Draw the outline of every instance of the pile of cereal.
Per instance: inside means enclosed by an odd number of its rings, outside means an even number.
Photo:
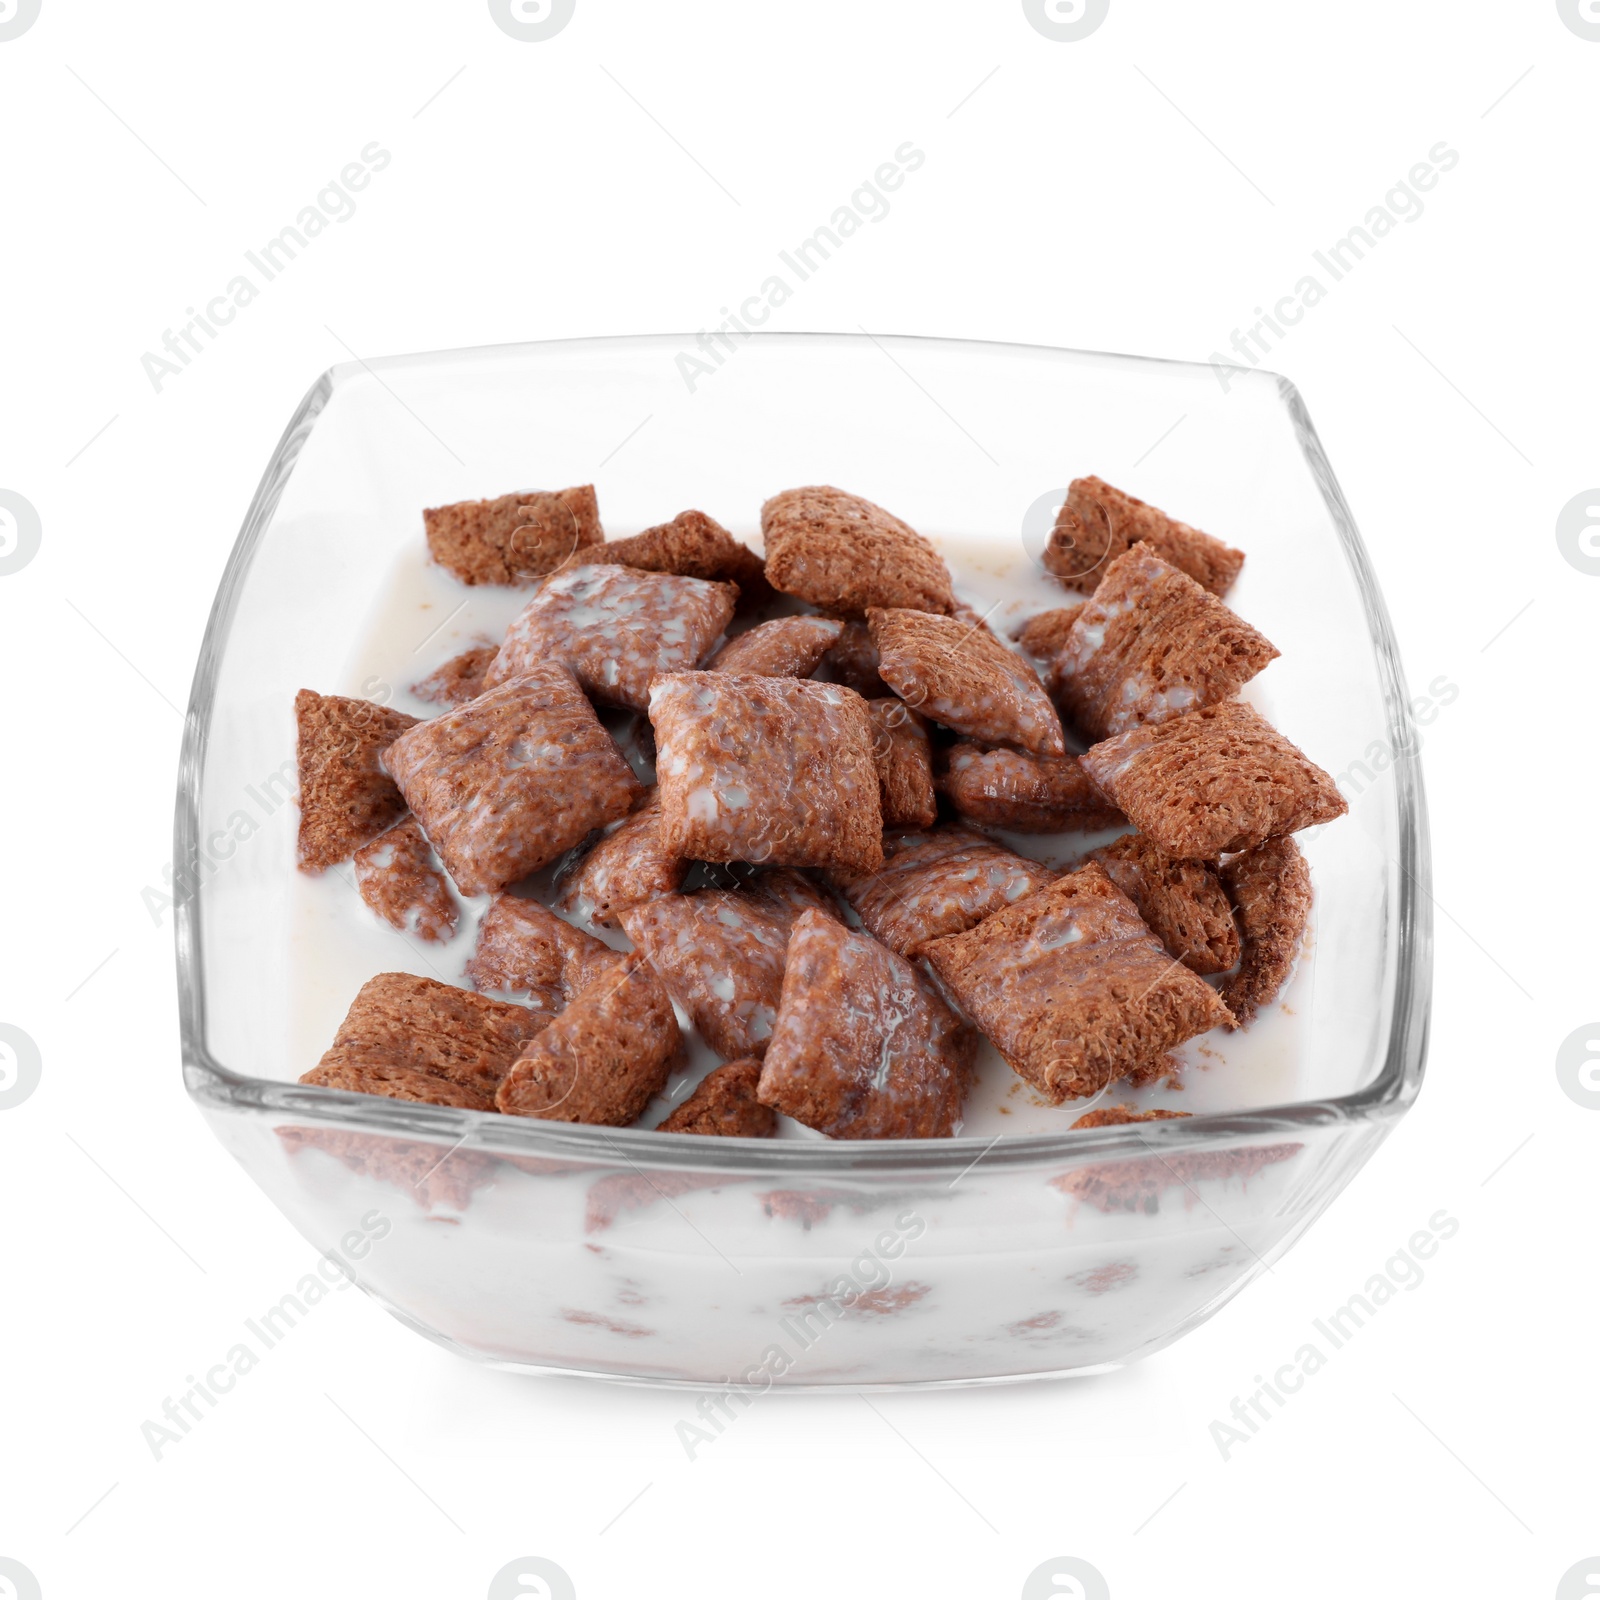
[[[625,539],[606,541],[592,486],[450,505],[423,513],[431,558],[461,582],[532,589],[504,639],[444,661],[412,693],[442,710],[425,721],[360,699],[299,693],[300,868],[312,874],[352,860],[355,886],[372,912],[409,937],[437,944],[475,923],[462,987],[400,972],[365,983],[308,1084],[485,1112],[615,1127],[636,1123],[684,1059],[691,1030],[721,1061],[656,1125],[661,1133],[770,1138],[786,1118],[839,1140],[947,1137],[959,1131],[981,1033],[1049,1105],[1155,1081],[1176,1046],[1209,1030],[1247,1027],[1279,994],[1299,953],[1312,902],[1310,871],[1291,835],[1347,809],[1329,777],[1237,695],[1279,652],[1224,602],[1244,554],[1091,476],[1073,482],[1041,560],[1054,579],[1087,598],[1034,616],[1008,641],[958,598],[936,546],[886,509],[832,486],[787,489],[762,507],[763,558],[699,510]],[[1027,837],[1132,827],[1063,871],[1027,854]],[[630,722],[654,760],[628,760],[616,730]],[[1078,1125],[1182,1113],[1093,1110]]]

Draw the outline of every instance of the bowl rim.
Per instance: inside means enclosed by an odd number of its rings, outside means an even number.
[[[1156,1122],[1025,1135],[900,1141],[768,1140],[658,1134],[654,1129],[589,1127],[414,1103],[238,1074],[211,1055],[206,1042],[206,997],[201,955],[202,894],[176,896],[174,926],[182,1063],[187,1093],[206,1111],[271,1114],[383,1137],[421,1138],[484,1152],[661,1168],[830,1176],[912,1173],[961,1177],[981,1162],[990,1167],[1031,1166],[1255,1142],[1283,1142],[1287,1135],[1360,1122],[1390,1124],[1407,1110],[1420,1090],[1428,1043],[1432,981],[1432,894],[1427,812],[1417,743],[1410,730],[1406,682],[1392,625],[1363,542],[1300,393],[1288,379],[1264,369],[1229,369],[1230,381],[1273,386],[1327,509],[1361,598],[1384,693],[1398,816],[1397,960],[1389,1030],[1381,1069],[1369,1084],[1346,1095]],[[220,579],[197,660],[180,755],[174,833],[174,861],[193,860],[200,838],[200,778],[211,733],[218,670],[250,567],[317,420],[339,388],[388,370],[478,357],[684,348],[694,334],[660,333],[521,342],[364,359],[336,364],[318,377],[294,413],[268,462]],[[763,345],[873,344],[1125,366],[1212,372],[1215,364],[1063,347],[918,335],[863,332],[760,332],[746,341]]]

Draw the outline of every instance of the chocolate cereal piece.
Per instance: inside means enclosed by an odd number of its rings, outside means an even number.
[[[657,1132],[736,1137],[772,1137],[776,1130],[776,1113],[756,1098],[762,1063],[752,1058],[725,1063],[708,1073],[691,1096],[657,1126]]]
[[[583,485],[552,492],[526,491],[480,501],[461,502],[423,511],[428,546],[433,559],[466,584],[521,585],[552,571],[577,550],[600,543],[603,537],[593,485]]]
[[[1095,785],[1120,807],[1137,828],[1168,853],[1179,858],[1209,860],[1342,815],[1349,809],[1330,777],[1244,703],[1231,701],[1192,711],[1162,723],[1137,727],[1093,746],[1081,759]]]
[[[651,1098],[664,1088],[672,1064],[682,1051],[682,1038],[667,994],[643,960],[635,955],[590,983],[563,1012],[542,1031],[510,1069],[496,1093],[496,1107],[503,1113],[540,1119],[622,1127],[636,1120]]]
[[[463,706],[415,727],[389,747],[385,762],[455,883],[467,896],[496,891],[548,863],[596,828],[627,813],[642,790],[623,756],[602,726],[568,669],[548,660]]]
[[[1309,868],[1294,839],[1280,836],[1228,860],[1221,869],[1221,878],[1233,903],[1243,935],[1243,953],[1238,971],[1223,982],[1220,993],[1241,1028],[1249,1024],[1261,1010],[1275,999],[1286,982],[1299,951],[1309,917],[1313,895]]]
[[[587,914],[598,926],[617,927],[619,913],[630,906],[675,892],[681,887],[689,864],[663,848],[660,836],[660,806],[654,791],[647,802],[596,843],[564,882],[558,904],[560,909],[572,914]]]
[[[348,1088],[363,1074],[369,1083],[411,1089],[394,1097],[419,1099],[413,1074],[427,1076],[468,1091],[488,1102],[524,1046],[549,1020],[520,1007],[426,978],[404,973],[386,973],[370,979],[358,993],[320,1064],[300,1080]],[[361,1092],[394,1093],[392,1088],[367,1087]]]
[[[1134,832],[1090,853],[1086,859],[1099,863],[1113,883],[1132,900],[1143,920],[1171,955],[1199,975],[1226,972],[1238,962],[1240,945],[1229,900],[1211,863],[1174,859],[1145,837]]]
[[[1138,1110],[1131,1105],[1126,1104],[1100,1108],[1083,1114],[1071,1124],[1071,1129],[1086,1129],[1162,1120],[1172,1120],[1190,1117],[1190,1113],[1157,1108]]]
[[[376,1095],[425,1104],[480,1111],[494,1111],[492,1094],[410,1067],[349,1054],[333,1048],[318,1065],[301,1076],[300,1083],[344,1091]]]
[[[624,930],[676,1000],[683,1006],[712,1050],[725,1059],[759,1056],[767,1049],[778,1007],[792,917],[773,905],[737,890],[707,889],[684,895],[673,895],[628,908],[619,916]]]
[[[866,927],[896,953],[914,959],[928,941],[965,930],[1052,882],[1059,874],[1040,863],[1023,858],[968,828],[950,825],[925,834],[892,835],[885,839],[886,865],[869,876],[838,878],[839,887]]]
[[[592,935],[569,924],[535,900],[503,894],[497,897],[481,921],[475,951],[466,966],[465,977],[475,990],[503,997],[526,997],[532,1009],[549,1017],[558,1013],[597,976],[620,965],[625,957]]]
[[[1053,689],[1052,673],[1053,664],[1063,645],[1081,608],[1081,604],[1045,611],[1030,618],[1015,631],[1013,637],[1039,666],[1041,679],[1048,689]]]
[[[1066,749],[1059,717],[1033,668],[1022,655],[1010,649],[983,625],[912,610],[872,609],[868,613],[868,624],[880,655],[880,674],[906,704],[935,721],[987,743],[1016,746],[1041,755],[1065,755]]]
[[[1068,587],[1092,594],[1110,563],[1142,540],[1157,556],[1188,575],[1217,597],[1227,594],[1245,559],[1243,553],[1092,476],[1074,480],[1042,558],[1044,567]]]
[[[683,858],[711,862],[741,861],[871,872],[881,863],[881,816],[869,713],[860,697],[842,685],[720,672],[671,674],[655,679],[649,711],[656,737],[663,848]]]
[[[765,622],[731,640],[709,661],[707,669],[778,677],[809,678],[838,640],[844,624],[837,620],[811,616],[792,616]]]
[[[379,761],[386,749],[419,719],[363,699],[321,695],[302,688],[295,697],[300,816],[298,834],[298,866],[311,874],[349,858],[355,850],[383,833],[405,813],[406,801]]]
[[[961,742],[950,748],[941,784],[944,794],[961,817],[976,824],[1027,833],[1085,832],[1116,825],[1125,819],[1094,787],[1077,756],[1049,757]]]
[[[665,524],[653,526],[634,536],[613,541],[582,553],[578,560],[627,566],[639,570],[668,573],[680,576],[735,583],[739,589],[739,608],[750,609],[770,602],[773,593],[765,577],[763,559],[704,512],[687,509]]]
[[[363,900],[385,921],[398,930],[431,942],[449,940],[457,929],[458,909],[443,876],[434,865],[432,850],[415,818],[410,815],[355,853],[354,862],[355,882]]]
[[[451,708],[461,705],[483,692],[485,675],[498,650],[498,646],[489,645],[470,648],[447,661],[426,677],[413,685],[410,692],[419,699]]]
[[[837,918],[841,912],[836,900],[802,871],[789,868],[768,868],[760,871],[743,886],[745,891],[764,909],[776,916],[788,931],[804,911],[815,910]]]
[[[1279,654],[1268,640],[1197,582],[1139,545],[1110,563],[1095,594],[1077,611],[1076,619],[1053,663],[1053,682],[1063,708],[1079,732],[1092,742],[1110,737],[1137,725],[1166,721],[1189,710],[1227,700]]]
[[[697,667],[710,651],[732,614],[737,593],[734,586],[619,566],[585,564],[550,577],[513,623],[484,683],[489,689],[550,660],[565,661],[587,693],[600,702],[645,711],[651,682],[659,674]]]
[[[921,951],[966,1013],[981,1027],[1015,1071],[1054,1104],[1092,1094],[1189,1038],[1232,1019],[1213,990],[1165,952],[1129,900],[1093,862],[967,931],[931,941]]]
[[[879,673],[879,654],[865,621],[846,621],[838,641],[823,660],[825,666],[839,682],[851,688],[868,700],[884,697],[890,692]]]
[[[887,828],[925,828],[932,825],[937,815],[930,741],[926,722],[895,696],[868,701],[874,741],[873,752],[878,773],[883,824]]]
[[[949,1137],[957,1131],[975,1057],[976,1038],[944,1001],[927,975],[864,933],[850,931],[833,918],[809,911],[794,924],[778,1017],[761,1072],[760,1100],[830,1137],[848,1139]]]
[[[871,607],[908,607],[935,613],[948,613],[954,602],[948,570],[932,544],[891,513],[865,499],[828,485],[786,490],[766,502],[761,511],[767,575],[774,588],[843,616],[858,616]]]

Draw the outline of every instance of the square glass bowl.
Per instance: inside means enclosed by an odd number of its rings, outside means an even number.
[[[296,1226],[405,1323],[449,1348],[502,1367],[742,1389],[985,1382],[1100,1370],[1157,1349],[1207,1318],[1295,1239],[1354,1174],[1417,1094],[1424,1060],[1431,970],[1426,820],[1406,690],[1383,602],[1350,515],[1297,392],[1277,376],[1118,356],[956,341],[839,335],[758,335],[724,345],[671,336],[518,345],[340,365],[315,384],[275,451],[223,576],[196,673],[179,784],[177,959],[186,1086],[216,1133]],[[1239,1089],[1239,1109],[1146,1125],[1015,1136],[886,1143],[726,1140],[557,1124],[345,1094],[294,1082],[316,1059],[295,1019],[293,696],[301,686],[351,693],[352,651],[397,558],[422,542],[421,507],[525,488],[595,482],[607,535],[617,538],[699,505],[751,540],[764,498],[791,484],[836,483],[874,498],[928,534],[991,547],[999,564],[1038,553],[1067,480],[1092,471],[1247,551],[1235,604],[1285,652],[1270,670],[1272,719],[1340,780],[1351,815],[1302,839],[1317,887],[1311,1001],[1293,1061]]]

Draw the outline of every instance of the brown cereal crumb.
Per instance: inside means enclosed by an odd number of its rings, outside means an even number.
[[[498,646],[488,645],[470,648],[447,661],[426,677],[413,685],[410,692],[419,699],[451,708],[462,705],[484,691],[483,680],[489,666],[498,652]]]
[[[552,660],[566,662],[587,694],[600,701],[642,712],[647,708],[651,681],[659,674],[697,667],[708,655],[732,615],[738,592],[732,585],[602,564],[585,564],[566,569],[543,584],[512,625],[484,680],[488,689]]]
[[[1143,540],[1159,558],[1189,575],[1214,595],[1225,596],[1244,562],[1244,553],[1175,519],[1093,476],[1074,480],[1043,556],[1043,566],[1068,587],[1092,594],[1109,563]]]
[[[649,710],[657,741],[663,847],[682,858],[713,862],[739,861],[871,871],[881,864],[881,816],[869,713],[859,695],[839,685],[720,672],[671,674],[655,679]]]
[[[625,1126],[635,1121],[651,1098],[664,1088],[671,1066],[682,1052],[682,1039],[668,995],[643,960],[635,956],[600,974],[530,1043],[502,1080],[496,1095],[496,1107],[505,1114],[606,1126]]]
[[[778,1007],[792,917],[740,890],[704,889],[691,894],[665,897],[625,909],[620,917],[623,928],[674,998],[681,1003],[710,1047],[724,1059],[760,1056],[767,1048]]]
[[[599,543],[603,537],[593,485],[584,485],[553,492],[531,491],[510,494],[488,500],[461,502],[423,511],[428,545],[433,559],[467,584],[521,585],[552,571],[576,550]]]
[[[1174,859],[1141,834],[1127,834],[1105,847],[1090,852],[1087,859],[1099,863],[1119,889],[1133,901],[1142,918],[1170,954],[1199,975],[1227,972],[1239,959],[1239,939],[1228,898],[1213,865],[1202,861]]]
[[[1191,1113],[1157,1108],[1139,1110],[1128,1103],[1096,1109],[1086,1113],[1076,1119],[1071,1125],[1071,1129],[1089,1129],[1158,1120],[1167,1120],[1189,1117]]]
[[[1091,741],[1105,739],[1137,725],[1165,721],[1194,708],[1230,699],[1279,654],[1267,639],[1193,579],[1160,559],[1141,543],[1111,562],[1093,596],[1078,609],[1074,623],[1053,661],[1053,685],[1076,729]]]
[[[354,873],[361,898],[390,926],[428,941],[448,941],[456,931],[458,910],[442,874],[434,867],[432,850],[415,818],[408,816],[354,854]]]
[[[839,681],[869,700],[886,696],[890,692],[879,674],[879,655],[865,621],[846,621],[838,641],[825,658],[825,664]]]
[[[396,738],[417,724],[419,719],[363,699],[321,695],[303,688],[295,696],[300,815],[298,837],[298,863],[302,871],[315,873],[349,858],[355,850],[384,832],[404,814],[407,806],[394,782],[383,769],[379,759]]]
[[[708,663],[708,670],[713,670],[802,679],[810,677],[839,638],[844,624],[836,620],[811,615],[778,618],[758,625],[725,644]]]
[[[1041,680],[1052,690],[1051,668],[1065,641],[1081,608],[1081,604],[1048,610],[1028,619],[1012,635],[1041,669]]]
[[[1047,757],[961,742],[950,748],[940,787],[958,814],[976,824],[1027,833],[1085,832],[1116,825],[1126,820],[1094,787],[1077,756]]]
[[[532,1009],[547,1018],[562,1011],[579,992],[604,971],[620,966],[625,957],[602,941],[568,923],[536,901],[506,894],[498,895],[481,921],[475,951],[465,967],[465,978],[476,991],[507,997],[527,995]]]
[[[761,1101],[832,1137],[849,1139],[949,1137],[957,1130],[972,1071],[977,1040],[944,1001],[925,974],[864,933],[853,932],[831,917],[812,911],[799,918],[791,936],[779,1010],[760,1078]]]
[[[1127,899],[1098,864],[1090,863],[965,932],[930,941],[921,951],[963,1008],[989,1036],[1015,1071],[1055,1104],[1094,1093],[1186,1039],[1232,1019],[1214,991],[1165,952]]]
[[[925,834],[890,835],[885,839],[886,861],[881,871],[861,877],[841,876],[835,881],[871,933],[900,955],[915,959],[929,940],[971,928],[985,918],[1035,892],[1059,876],[1053,869],[1019,856],[970,829],[950,824]]]
[[[467,895],[496,891],[544,865],[582,840],[591,830],[628,813],[641,789],[623,755],[599,722],[570,672],[558,662],[543,662],[460,708],[416,726],[390,746],[385,761],[457,886]]]
[[[386,973],[368,980],[356,996],[327,1053],[301,1082],[317,1082],[336,1074],[364,1073],[370,1081],[417,1087],[409,1074],[426,1074],[489,1099],[523,1046],[548,1021],[524,1008],[412,974]],[[367,1088],[364,1092],[394,1093],[391,1089]]]
[[[574,914],[584,911],[599,926],[617,927],[619,913],[630,906],[678,891],[683,882],[689,863],[667,852],[660,843],[660,808],[657,793],[652,791],[646,803],[598,841],[564,882],[558,904],[561,910]]]
[[[1239,971],[1224,981],[1220,993],[1242,1028],[1250,1023],[1261,1008],[1271,1003],[1285,984],[1298,954],[1309,917],[1313,895],[1309,868],[1294,839],[1280,836],[1226,861],[1220,875],[1234,904],[1243,936],[1243,954]]]
[[[935,613],[948,613],[954,601],[948,570],[932,544],[891,513],[863,498],[827,485],[786,490],[766,502],[761,510],[767,577],[775,589],[844,616],[858,616],[870,607],[910,607]]]
[[[1093,782],[1118,805],[1138,829],[1174,857],[1209,860],[1344,814],[1348,808],[1332,779],[1245,703],[1230,701],[1183,714],[1167,722],[1137,727],[1092,747],[1081,759]]]
[[[654,526],[634,536],[616,540],[580,553],[579,561],[617,565],[699,579],[735,583],[739,589],[740,609],[750,609],[769,603],[773,593],[765,578],[763,560],[712,518],[699,510],[686,510],[667,523]]]
[[[1039,755],[1065,755],[1065,744],[1059,717],[1030,663],[982,625],[916,611],[871,608],[866,619],[880,654],[880,675],[907,704],[936,722],[989,743],[1019,746]]]
[[[874,738],[873,753],[878,772],[882,818],[885,828],[925,828],[931,826],[937,817],[930,742],[926,722],[894,695],[868,701]]]
[[[772,1137],[776,1130],[776,1113],[757,1099],[756,1092],[761,1070],[760,1062],[751,1058],[730,1062],[709,1072],[693,1093],[656,1127],[658,1132],[740,1137]]]

